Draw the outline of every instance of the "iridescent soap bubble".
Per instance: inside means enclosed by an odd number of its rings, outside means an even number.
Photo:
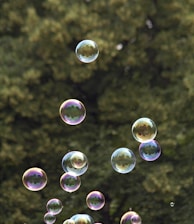
[[[84,40],[80,42],[79,42],[77,46],[76,47],[75,52],[77,57],[81,62],[86,63],[90,63],[96,60],[99,54],[99,50],[97,44],[92,40]]]
[[[97,191],[93,191],[89,193],[86,198],[86,203],[89,209],[90,208],[92,210],[98,210],[102,209],[105,204],[105,199],[104,195],[101,192]]]
[[[68,219],[64,221],[63,224],[75,224],[74,220],[70,219]]]
[[[138,213],[137,213],[133,211],[129,211],[125,213],[124,213],[122,217],[121,216],[120,224],[141,224],[141,218]]]
[[[86,214],[75,214],[77,215],[73,215],[71,218],[75,223],[76,224],[94,224],[94,220],[93,219],[90,215]]]
[[[41,190],[46,186],[47,182],[47,177],[46,173],[40,168],[34,167],[25,171],[22,177],[22,180],[23,184],[28,190],[33,191],[37,191]]]
[[[48,212],[54,215],[56,215],[60,213],[62,211],[63,207],[62,203],[59,199],[55,198],[51,199],[47,202],[47,203],[46,207]]]
[[[73,173],[67,173],[69,172],[65,173],[61,176],[60,181],[60,185],[63,190],[67,192],[71,192],[70,193],[75,191],[78,190],[81,184],[81,180],[79,176],[74,175]]]
[[[141,143],[139,146],[139,153],[142,159],[143,159],[147,161],[153,161],[159,158],[161,154],[161,148],[158,142],[154,140],[150,140],[152,141]]]
[[[171,203],[170,201],[170,207],[174,207],[175,205],[176,204],[172,201]]]
[[[135,155],[132,150],[122,147],[124,148],[119,148],[115,150],[112,154],[111,158],[111,162],[113,169],[119,173],[125,174],[131,172],[134,168],[136,164],[136,159]]]
[[[47,224],[51,224],[55,223],[56,219],[56,216],[48,212],[44,215],[44,222]]]
[[[62,167],[65,172],[70,172],[74,174],[75,175],[79,176],[83,174],[87,171],[88,167],[88,160],[85,154],[79,151],[70,151],[72,152],[68,152],[62,159]]]
[[[59,113],[61,118],[66,124],[71,125],[77,125],[81,123],[85,118],[86,116],[86,111],[85,107],[83,103],[76,99],[71,99],[64,101],[61,105],[59,109]]]
[[[156,137],[157,132],[157,128],[154,122],[154,121],[149,118],[147,118],[143,117],[145,118],[140,118],[133,123],[132,128],[132,134],[136,141],[141,142],[146,142],[152,140]]]

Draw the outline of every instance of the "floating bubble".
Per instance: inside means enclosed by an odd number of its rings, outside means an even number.
[[[90,215],[86,214],[75,214],[77,215],[73,215],[71,218],[75,223],[76,224],[94,224],[94,220],[93,219]]]
[[[75,224],[74,220],[70,219],[68,219],[64,221],[63,224]]]
[[[139,147],[139,153],[142,159],[146,160],[147,161],[153,161],[159,158],[161,154],[161,148],[158,142],[154,140],[152,140],[148,142],[141,143]]]
[[[174,202],[170,202],[170,207],[174,207],[175,205],[175,203]]]
[[[149,118],[140,118],[134,122],[132,126],[132,134],[136,141],[141,142],[146,142],[152,140],[156,137],[157,132],[157,128],[154,122],[154,121]]]
[[[81,62],[86,63],[90,63],[96,60],[99,54],[99,50],[97,44],[92,40],[84,40],[80,42],[79,42],[77,46],[76,47],[75,52],[77,57]]]
[[[41,190],[46,186],[47,182],[47,177],[46,173],[40,168],[34,167],[25,171],[22,177],[22,180],[23,184],[28,190],[33,191],[37,191]]]
[[[135,155],[132,150],[131,150],[127,148],[117,148],[113,153],[111,157],[111,162],[113,169],[119,173],[125,174],[131,172],[134,168],[136,164],[136,159]]]
[[[75,191],[78,190],[81,184],[81,180],[79,176],[74,175],[73,173],[67,173],[69,172],[65,173],[61,176],[60,181],[60,185],[63,190],[67,192],[71,192],[70,193]]]
[[[88,160],[85,154],[79,151],[70,151],[72,152],[68,152],[62,159],[62,167],[65,172],[70,172],[74,174],[75,175],[79,176],[83,174],[87,171],[88,167]]]
[[[84,105],[83,104],[83,103],[76,99],[70,99],[65,101],[61,104],[61,105],[59,109],[59,113],[61,118],[66,124],[71,125],[77,125],[81,123],[85,118],[86,116],[86,110]]]
[[[48,212],[44,215],[44,222],[47,224],[51,224],[55,223],[56,219],[55,215],[52,214]]]
[[[86,203],[89,209],[90,208],[92,210],[98,210],[102,209],[105,204],[105,199],[104,195],[101,192],[97,191],[93,191],[89,193],[86,198]]]
[[[137,213],[133,211],[129,211],[125,213],[124,213],[122,217],[121,216],[120,224],[141,224],[141,218],[138,213]]]
[[[62,211],[63,207],[62,203],[59,199],[55,198],[51,199],[47,202],[47,203],[46,207],[48,212],[51,214],[56,215],[60,213]]]

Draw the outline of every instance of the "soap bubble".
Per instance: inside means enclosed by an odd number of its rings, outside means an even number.
[[[92,210],[98,210],[102,209],[105,204],[105,199],[104,195],[101,192],[97,191],[93,191],[89,193],[86,198],[86,203],[89,209],[90,208]]]
[[[68,219],[64,221],[63,224],[75,224],[74,220],[70,219]]]
[[[71,218],[75,223],[76,224],[94,224],[94,220],[93,219],[90,215],[86,214],[75,214],[77,215],[73,215]]]
[[[146,142],[151,140],[155,138],[157,133],[157,128],[154,122],[154,121],[149,118],[147,118],[143,117],[145,118],[140,118],[133,123],[132,128],[132,134],[136,141],[141,142]]]
[[[22,177],[22,180],[23,184],[28,190],[33,191],[37,191],[41,190],[46,186],[47,182],[47,177],[46,173],[40,168],[34,167],[25,171]]]
[[[113,153],[111,157],[111,162],[113,169],[119,173],[125,174],[131,172],[134,168],[136,164],[136,159],[135,155],[132,150],[131,150],[127,148],[117,148]]]
[[[157,159],[158,159],[161,154],[161,148],[158,142],[154,140],[152,140],[148,142],[141,143],[139,147],[139,153],[142,159],[146,160],[147,161],[153,161]]]
[[[55,223],[56,219],[55,215],[54,215],[51,213],[47,212],[44,216],[44,222],[47,224],[51,224]]]
[[[61,176],[60,181],[60,185],[63,190],[67,192],[71,192],[70,193],[75,191],[78,190],[81,184],[81,180],[79,176],[74,175],[73,173],[67,173],[69,172],[65,173]]]
[[[170,201],[170,207],[174,207],[175,205],[176,204],[172,201],[171,203]]]
[[[72,151],[65,154],[65,155],[62,159],[62,167],[65,172],[70,172],[74,174],[75,175],[79,176],[83,174],[87,171],[88,167],[88,160],[85,154],[79,151]]]
[[[77,46],[76,47],[75,52],[77,57],[81,62],[86,63],[90,63],[96,60],[99,54],[99,52],[97,44],[92,40],[84,40],[80,42],[79,42]]]
[[[59,109],[59,113],[61,118],[66,124],[73,125],[77,125],[79,124],[85,119],[86,115],[86,110],[84,105],[83,104],[83,103],[76,99],[70,99],[65,101],[64,101],[61,105]]]
[[[51,199],[47,202],[47,203],[46,207],[48,212],[54,215],[56,215],[60,213],[62,211],[63,207],[62,203],[59,199],[55,198]]]
[[[132,211],[127,211],[129,212],[124,213],[122,217],[121,216],[120,224],[141,224],[141,218],[136,212]]]

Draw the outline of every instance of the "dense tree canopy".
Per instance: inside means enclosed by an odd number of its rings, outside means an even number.
[[[194,143],[194,66],[193,62],[194,32],[194,2],[190,0],[186,2],[182,0],[161,1],[153,0],[96,0],[45,0],[41,1],[9,0],[1,0],[0,5],[0,145],[0,195],[0,224],[43,223],[43,217],[46,211],[45,205],[49,199],[55,197],[60,199],[64,204],[63,212],[57,216],[57,224],[77,213],[87,213],[102,224],[119,223],[121,215],[131,208],[140,214],[144,224],[163,224],[167,223],[186,224],[193,224],[193,163],[192,159]],[[132,138],[131,127],[134,121],[141,117],[148,117],[154,120],[158,129],[157,139],[162,148],[162,156],[156,162],[147,162],[141,159],[138,153],[138,143]],[[63,191],[59,185],[59,179],[62,174],[61,159],[70,150],[79,150],[87,155],[89,162],[89,169],[81,178],[82,184],[79,190],[71,194]],[[58,113],[60,104],[68,98],[76,98],[83,102],[87,110],[86,120],[78,126],[69,126],[62,122]],[[127,147],[133,150],[137,158],[136,168],[130,173],[124,175],[115,172],[110,165],[111,154],[117,147]],[[36,166],[42,168],[47,173],[48,183],[46,188],[38,192],[30,192],[23,186],[21,178],[25,170]],[[75,56],[75,47],[82,39],[92,39],[98,44],[100,53],[98,59],[90,64],[81,63]],[[106,198],[106,205],[102,210],[95,212],[88,209],[85,202],[85,197],[92,190],[101,190]],[[174,208],[170,206],[170,202],[175,202]]]

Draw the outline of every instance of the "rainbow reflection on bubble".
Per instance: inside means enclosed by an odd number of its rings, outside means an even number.
[[[60,213],[62,211],[63,207],[62,203],[59,199],[55,198],[51,199],[47,202],[47,203],[46,207],[48,212],[54,215],[56,215]]]
[[[151,140],[151,141],[143,143],[142,142],[139,146],[139,153],[142,159],[146,161],[154,161],[160,157],[161,153],[161,148],[159,144],[156,140]]]
[[[71,192],[70,193],[75,191],[78,190],[81,184],[81,180],[79,176],[74,175],[73,173],[67,173],[69,172],[65,173],[61,176],[60,181],[60,185],[63,190],[67,192]]]
[[[79,176],[83,174],[87,171],[88,167],[88,160],[85,154],[79,151],[71,151],[64,155],[64,157],[62,159],[62,167],[65,172],[70,172],[77,176]]]
[[[28,190],[33,191],[37,191],[41,190],[46,186],[47,182],[47,177],[46,173],[40,168],[34,167],[25,171],[22,177],[22,180],[23,184]]]
[[[61,118],[66,124],[71,125],[77,125],[81,123],[85,119],[86,115],[86,110],[84,105],[83,104],[83,103],[76,99],[70,99],[65,101],[61,104],[61,105],[59,109],[59,114]]]
[[[125,174],[131,172],[134,168],[136,164],[136,159],[135,155],[132,150],[131,150],[127,148],[123,147],[115,150],[112,154],[111,159],[111,163],[114,170],[119,173]]]
[[[145,118],[140,118],[133,123],[131,131],[132,131],[132,134],[135,140],[142,143],[142,142],[146,142],[152,140],[156,137],[157,133],[157,129],[156,125],[153,120],[149,119],[151,118],[147,118],[143,117]]]
[[[76,47],[75,52],[77,57],[81,62],[86,63],[90,63],[96,60],[99,54],[98,46],[97,46],[96,42],[95,42],[92,40],[84,40],[80,42],[79,42],[77,46]]]
[[[63,223],[64,224],[75,224],[74,220],[70,219],[66,219]]]
[[[105,198],[103,194],[101,192],[97,191],[93,191],[89,193],[86,198],[86,203],[89,209],[90,208],[92,210],[99,210],[103,208],[105,204]]]

